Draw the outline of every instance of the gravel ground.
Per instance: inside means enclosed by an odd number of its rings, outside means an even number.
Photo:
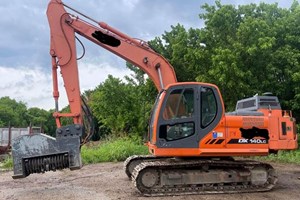
[[[279,178],[277,185],[272,191],[259,193],[250,193],[211,195],[197,195],[179,196],[157,197],[144,197],[137,192],[133,185],[128,179],[123,170],[123,163],[105,163],[89,165],[85,166],[80,170],[73,171],[65,170],[54,172],[48,172],[44,174],[34,174],[24,179],[12,180],[12,171],[6,172],[0,172],[0,199],[15,200],[63,200],[67,199],[78,200],[87,200],[91,199],[96,200],[121,200],[119,199],[156,200],[160,199],[169,200],[197,200],[245,200],[299,200],[300,178],[300,165],[282,164],[271,163],[277,171]]]

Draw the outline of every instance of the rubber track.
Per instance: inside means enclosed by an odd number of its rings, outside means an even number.
[[[175,162],[171,162],[167,160],[161,161],[155,161],[153,162],[149,161],[143,162],[137,166],[135,168],[132,174],[132,180],[135,186],[143,195],[148,196],[162,196],[175,195],[198,194],[223,194],[230,193],[253,192],[257,192],[268,191],[272,189],[275,185],[277,181],[274,168],[269,164],[256,161],[237,160],[237,161],[210,160],[195,160]],[[207,184],[174,186],[172,187],[168,186],[163,187],[157,186],[153,188],[142,187],[144,186],[139,182],[140,175],[143,170],[147,168],[152,168],[158,170],[181,170],[193,167],[200,167],[204,165],[208,165],[210,167],[221,167],[224,169],[233,168],[237,169],[238,168],[245,169],[243,168],[264,167],[268,172],[268,180],[266,184],[257,186],[256,185],[231,183],[232,184],[218,184],[220,183],[205,185]]]
[[[123,167],[124,165],[124,170],[127,176],[131,179],[132,174],[129,171],[129,164],[134,161],[141,160],[141,162],[155,161],[160,159],[167,158],[169,157],[159,157],[152,155],[134,155],[132,156],[131,156],[126,159],[123,164],[124,164]]]

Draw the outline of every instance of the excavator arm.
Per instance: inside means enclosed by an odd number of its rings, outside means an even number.
[[[65,168],[76,169],[81,168],[80,148],[85,130],[83,124],[83,118],[86,105],[82,104],[79,80],[76,47],[76,34],[83,36],[92,42],[122,58],[138,67],[146,73],[152,80],[159,92],[167,86],[177,82],[176,76],[173,68],[167,60],[149,47],[147,43],[141,40],[134,39],[102,22],[99,22],[85,15],[66,5],[60,0],[50,0],[48,6],[47,13],[50,29],[50,53],[52,60],[53,92],[53,96],[55,100],[55,111],[53,115],[55,117],[57,128],[55,138],[42,134],[28,135],[18,138],[13,144],[12,149],[14,165],[14,173],[13,178],[22,178],[27,176],[32,173],[38,173]],[[70,113],[60,113],[58,106],[59,93],[58,80],[58,69],[60,69],[68,99],[70,108]],[[61,118],[73,118],[73,124],[62,126]],[[65,9],[65,7],[81,16],[68,13]]]
[[[84,15],[72,8],[68,6],[67,7],[92,22],[90,23],[74,15],[67,13],[62,2],[57,0],[51,0],[48,6],[47,14],[50,26],[51,42],[50,53],[52,57],[53,81],[54,90],[53,94],[56,104],[56,111],[58,111],[58,98],[59,96],[57,80],[57,70],[59,65],[63,79],[69,102],[71,113],[65,114],[56,112],[55,115],[58,128],[61,126],[59,119],[61,117],[72,117],[74,124],[82,124],[80,92],[76,54],[75,33],[79,34],[94,43],[113,53],[138,67],[146,73],[153,81],[156,87],[159,91],[169,84],[177,82],[175,73],[173,68],[164,57],[152,50],[144,41],[134,39],[102,22],[98,22]],[[93,25],[92,23],[97,24],[98,26]]]

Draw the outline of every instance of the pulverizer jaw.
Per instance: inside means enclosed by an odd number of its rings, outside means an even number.
[[[56,138],[40,133],[41,134],[24,135],[17,138],[13,141],[12,146],[13,165],[13,169],[14,173],[12,177],[15,179],[24,178],[33,173],[43,173],[47,171],[54,171],[66,168],[68,168],[72,170],[79,169],[82,167],[80,152],[80,141],[84,131],[82,126],[77,124],[57,128],[56,133]]]

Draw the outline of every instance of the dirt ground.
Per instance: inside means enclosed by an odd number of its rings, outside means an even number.
[[[60,200],[70,199],[75,200],[121,200],[125,199],[150,200],[156,200],[160,199],[169,200],[178,200],[182,199],[189,200],[229,200],[233,199],[244,200],[281,200],[285,199],[290,200],[299,200],[300,180],[300,165],[280,164],[271,163],[277,170],[279,178],[277,185],[272,191],[260,193],[248,193],[220,195],[198,195],[180,196],[158,197],[144,197],[140,195],[126,176],[123,170],[123,163],[104,163],[84,166],[81,170],[72,171],[66,170],[54,172],[48,172],[44,174],[34,174],[24,179],[12,180],[12,171],[6,172],[0,172],[0,199],[3,200]]]

